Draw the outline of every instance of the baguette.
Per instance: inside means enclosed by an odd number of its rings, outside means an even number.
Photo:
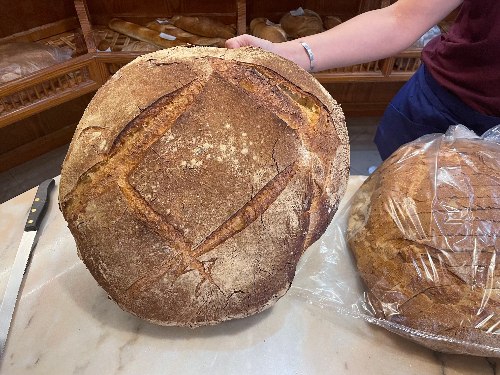
[[[287,40],[285,31],[278,25],[269,25],[267,18],[256,18],[250,22],[250,33],[254,36],[276,43],[284,42]]]
[[[205,46],[224,47],[226,39],[221,38],[217,38],[207,37],[196,35],[189,32],[183,30],[171,24],[161,24],[156,21],[153,21],[149,23],[148,22],[147,27],[155,31],[162,33],[168,34],[177,38],[177,40],[189,43],[194,45]]]
[[[145,42],[150,43],[162,48],[170,48],[172,47],[186,45],[186,43],[176,40],[167,40],[160,37],[158,32],[142,26],[115,18],[110,20],[108,25],[110,29],[138,40]]]
[[[184,30],[194,34],[207,37],[228,39],[236,36],[235,31],[233,27],[211,19],[207,17],[183,16],[177,15],[168,20],[169,22],[178,27]]]

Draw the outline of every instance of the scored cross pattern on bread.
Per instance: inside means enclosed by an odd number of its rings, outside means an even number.
[[[78,127],[64,163],[60,191],[60,205],[77,244],[80,256],[98,282],[123,309],[154,323],[195,327],[253,314],[271,305],[287,291],[294,276],[296,264],[306,248],[322,234],[335,212],[346,185],[348,174],[348,144],[342,114],[334,102],[305,71],[283,60],[268,67],[252,62],[276,57],[256,50],[227,52],[214,48],[190,48],[157,52],[140,58],[118,72],[95,96]],[[292,81],[284,77],[291,66],[299,72],[299,80]]]

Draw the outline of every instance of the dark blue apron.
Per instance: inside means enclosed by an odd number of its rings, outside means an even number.
[[[432,77],[423,64],[419,69],[397,94],[387,108],[378,126],[374,141],[383,160],[387,158],[402,145],[418,138],[426,134],[437,133],[444,133],[450,125],[463,124],[480,136],[488,129],[500,124],[500,118],[484,115],[473,110],[448,91],[440,86]]]

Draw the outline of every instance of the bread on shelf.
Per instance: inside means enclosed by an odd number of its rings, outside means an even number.
[[[200,46],[209,46],[224,47],[226,39],[213,37],[207,37],[193,34],[184,30],[164,21],[153,21],[145,25],[150,29],[175,37],[177,40]]]
[[[311,10],[299,8],[299,10],[288,12],[280,19],[281,26],[290,38],[294,39],[319,33],[324,31],[323,24],[320,16],[315,12]]]
[[[153,44],[159,47],[164,48],[170,48],[175,46],[179,46],[186,45],[186,43],[181,41],[175,40],[171,40],[165,39],[161,37],[159,32],[155,31],[143,26],[115,18],[110,20],[108,25],[110,29],[122,34],[126,35],[137,40]]]
[[[198,16],[188,16],[176,15],[167,20],[175,26],[181,29],[196,35],[214,38],[228,39],[236,36],[236,31],[234,25],[226,25],[208,17]]]
[[[281,27],[280,25],[273,24],[266,18],[254,18],[250,23],[250,31],[251,35],[276,43],[285,42],[287,39],[285,31]]]
[[[331,29],[341,24],[342,22],[340,18],[336,16],[325,16],[323,22],[324,28],[327,30]]]

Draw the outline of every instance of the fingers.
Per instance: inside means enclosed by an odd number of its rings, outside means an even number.
[[[240,43],[240,41],[241,37],[239,36],[237,37],[236,37],[226,40],[225,45],[226,48],[230,49],[234,49],[242,47],[242,46]]]
[[[227,40],[225,44],[226,48],[231,48],[231,49],[243,47],[248,46],[252,46],[257,47],[273,52],[274,48],[273,43],[263,39],[258,38],[254,36],[246,34],[244,34]]]

